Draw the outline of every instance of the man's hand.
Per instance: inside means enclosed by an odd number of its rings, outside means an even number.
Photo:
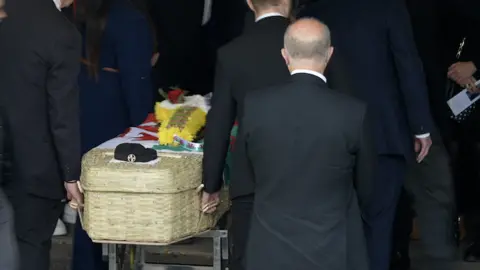
[[[73,182],[71,183],[65,183],[65,188],[67,193],[67,197],[70,201],[69,205],[74,209],[83,206],[83,195],[77,182]]]
[[[461,83],[474,75],[473,74],[477,71],[477,69],[474,63],[470,61],[471,62],[458,62],[450,66],[448,72],[448,77],[456,82],[460,85],[465,85]]]
[[[432,144],[432,141],[430,137],[431,136],[424,138],[415,138],[415,152],[418,153],[417,160],[418,163],[422,162],[429,152],[429,150]]]
[[[473,92],[477,91],[476,80],[476,79],[472,76],[465,79],[458,81],[456,81],[456,83],[470,91]]]
[[[201,208],[203,213],[207,213],[209,214],[215,212],[220,202],[219,193],[219,192],[214,193],[210,194],[205,192],[204,191],[202,195]]]
[[[156,65],[159,58],[159,53],[155,53],[155,55],[154,53],[151,59],[151,64],[153,68],[155,65]]]

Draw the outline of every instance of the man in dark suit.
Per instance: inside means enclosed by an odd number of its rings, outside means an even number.
[[[287,18],[290,11],[290,0],[250,0],[249,5],[256,15],[257,22],[245,32],[245,34],[225,46],[218,51],[212,107],[208,115],[205,138],[204,159],[203,163],[205,192],[203,200],[205,204],[218,199],[218,192],[222,185],[222,176],[229,144],[230,132],[235,120],[241,118],[243,114],[243,99],[246,93],[278,83],[290,76],[279,52],[283,45],[283,35],[290,22]],[[246,241],[253,199],[253,183],[247,179],[243,179],[242,172],[235,169],[235,158],[233,159],[232,177],[230,185],[232,222],[230,232],[232,244],[231,269],[243,269],[242,262]],[[239,127],[240,131],[242,127],[241,121]]]
[[[82,203],[82,198],[76,183],[80,173],[79,107],[78,91],[76,85],[79,68],[80,50],[80,37],[74,26],[62,15],[60,8],[71,4],[72,0],[46,1],[16,0],[6,3],[6,11],[9,16],[2,24],[0,30],[0,117],[4,120],[5,142],[6,151],[12,159],[9,177],[3,180],[2,186],[10,201],[14,210],[15,226],[19,246],[21,270],[48,270],[52,234],[64,207],[65,189],[67,189],[67,196],[77,203]]]
[[[365,221],[368,247],[372,270],[384,270],[389,269],[392,225],[398,198],[404,182],[407,159],[413,157],[415,140],[415,149],[418,153],[417,162],[421,162],[428,153],[431,144],[430,135],[432,124],[428,103],[426,86],[421,64],[413,39],[408,13],[403,0],[367,0],[363,1],[345,0],[334,1],[318,0],[305,8],[301,15],[315,17],[324,21],[332,31],[332,42],[336,49],[336,53],[342,56],[350,82],[355,87],[346,90],[369,105],[373,115],[374,135],[378,157],[378,168],[376,172],[375,187],[372,202],[366,212]]]
[[[362,223],[362,209],[368,204],[371,197],[376,154],[368,125],[367,108],[364,103],[328,87],[323,73],[334,49],[330,45],[330,35],[328,27],[314,19],[301,19],[290,26],[285,35],[285,48],[281,51],[292,75],[289,82],[260,91],[248,93],[246,97],[242,131],[237,146],[245,152],[244,175],[252,178],[255,183],[255,199],[246,257],[248,270],[270,270],[285,269],[308,270],[315,269],[368,270],[368,257]]]
[[[157,88],[162,88],[167,91],[171,87],[177,86],[186,89],[193,93],[204,94],[211,92],[211,73],[214,63],[210,64],[208,60],[211,54],[207,48],[205,39],[206,35],[202,27],[203,20],[205,16],[205,1],[178,0],[172,1],[166,1],[148,0],[149,8],[156,35],[158,46],[159,58],[153,70],[154,86],[155,93],[159,99]]]
[[[445,86],[448,63],[444,60],[445,50],[445,30],[443,26],[445,9],[444,1],[432,0],[406,0],[407,6],[410,15],[415,42],[424,67],[429,94],[430,106],[433,118],[438,129],[432,130],[433,143],[429,154],[422,163],[409,164],[409,168],[405,184],[406,194],[401,197],[397,210],[395,225],[392,265],[393,269],[402,270],[410,268],[409,251],[410,235],[412,231],[413,207],[417,216],[417,222],[424,253],[420,260],[421,269],[452,269],[456,251],[454,235],[455,209],[453,182],[449,160],[444,142],[452,140],[453,123],[450,117],[450,110],[446,103]]]

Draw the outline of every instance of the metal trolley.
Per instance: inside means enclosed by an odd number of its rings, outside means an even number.
[[[119,256],[118,245],[127,245],[134,250],[134,254],[131,266],[132,270],[227,270],[228,254],[228,234],[227,230],[210,230],[193,238],[211,238],[213,243],[213,266],[176,265],[168,264],[150,264],[145,261],[145,246],[139,245],[134,245],[123,243],[103,243],[103,253],[108,259],[109,270],[118,270],[123,269],[123,260],[118,261]]]

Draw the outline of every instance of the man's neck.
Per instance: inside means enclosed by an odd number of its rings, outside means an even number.
[[[290,72],[294,71],[295,70],[306,70],[316,72],[323,74],[324,74],[325,68],[324,66],[306,65],[293,65],[289,67]]]

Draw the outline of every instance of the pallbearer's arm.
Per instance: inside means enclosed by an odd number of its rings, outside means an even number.
[[[48,110],[50,129],[58,158],[59,166],[61,167],[63,180],[66,181],[79,180],[80,174],[81,151],[80,145],[79,90],[77,84],[77,79],[80,69],[81,43],[78,37],[74,31],[71,35],[61,36],[51,49],[51,55],[49,61],[51,67],[48,73],[46,89],[48,98]]]
[[[235,147],[235,151],[237,152],[235,156],[236,160],[235,161],[236,171],[242,173],[242,180],[248,183],[255,183],[254,172],[252,164],[251,155],[249,152],[249,146],[251,143],[251,128],[254,121],[254,117],[249,108],[255,108],[256,105],[249,101],[248,94],[244,102],[244,114],[242,122],[242,128],[238,131],[240,131]]]
[[[430,114],[427,86],[422,64],[418,53],[416,47],[409,15],[404,0],[389,0],[388,12],[386,17],[387,21],[389,44],[393,56],[398,77],[398,83],[402,92],[406,107],[410,126],[415,135],[423,135],[431,132],[433,125],[433,121]]]
[[[232,96],[230,82],[227,74],[222,63],[222,57],[219,55],[217,63],[215,77],[215,83],[212,101],[212,106],[207,116],[207,122],[205,130],[203,166],[203,180],[206,193],[214,193],[220,190],[223,182],[223,174],[229,145],[231,130],[236,117],[236,102]]]
[[[357,129],[358,134],[357,139],[356,158],[354,176],[354,183],[357,193],[360,206],[362,210],[367,207],[372,196],[374,184],[374,175],[377,163],[376,157],[377,155],[374,145],[372,134],[370,119],[365,109],[365,111]]]

